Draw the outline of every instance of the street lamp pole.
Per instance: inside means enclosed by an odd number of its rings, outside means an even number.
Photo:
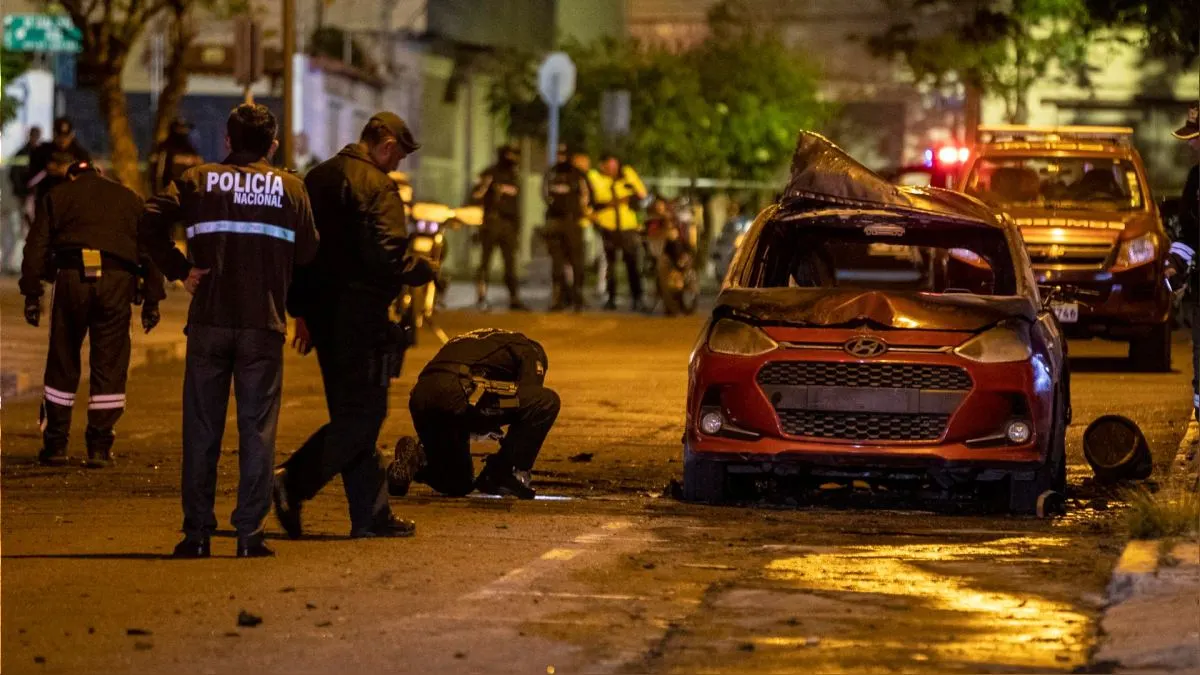
[[[294,57],[296,49],[295,10],[295,0],[282,0],[283,44],[283,121],[281,149],[282,153],[282,165],[288,168],[294,168],[294,114],[293,110],[294,102]]]

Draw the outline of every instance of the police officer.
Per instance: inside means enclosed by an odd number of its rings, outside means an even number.
[[[180,178],[187,169],[203,164],[203,159],[191,140],[190,133],[193,127],[185,118],[178,117],[171,122],[168,135],[151,155],[150,159],[152,187],[155,193],[163,191],[171,182]]]
[[[1200,291],[1200,276],[1197,272],[1195,256],[1200,243],[1200,165],[1195,165],[1189,171],[1180,201],[1180,237],[1171,246],[1167,266],[1167,274],[1172,288],[1180,289],[1186,284],[1190,289],[1190,297],[1187,302],[1185,318],[1189,319],[1192,327],[1194,377],[1193,382],[1193,405],[1195,418],[1200,422]],[[1186,142],[1200,156],[1200,107],[1191,105],[1186,123],[1172,134],[1177,138]]]
[[[481,329],[451,339],[423,369],[410,395],[410,411],[419,439],[402,438],[396,447],[396,458],[388,469],[389,491],[398,497],[407,493],[411,480],[424,483],[448,496],[463,496],[475,489],[485,493],[531,499],[536,495],[530,484],[530,470],[560,410],[559,396],[544,385],[548,362],[542,345],[519,333],[496,329]],[[470,450],[471,437],[500,436],[503,426],[509,427],[500,441],[500,451],[486,458],[484,467],[476,480]]]
[[[497,162],[482,173],[479,181],[472,192],[472,200],[483,203],[484,219],[479,233],[482,249],[482,255],[477,275],[477,303],[480,309],[487,309],[487,283],[493,251],[499,247],[503,263],[505,283],[509,293],[510,309],[524,311],[528,309],[520,300],[516,268],[516,257],[520,234],[520,193],[518,169],[520,158],[520,150],[514,143],[499,147]]]
[[[549,169],[543,181],[543,194],[546,205],[546,238],[552,260],[552,279],[558,295],[550,311],[560,311],[571,305],[579,312],[584,307],[584,252],[583,229],[590,202],[590,191],[586,170],[587,154],[580,152],[568,153],[567,146],[560,146],[556,164]],[[568,269],[571,276],[571,284],[567,283]]]
[[[405,122],[391,111],[374,114],[362,131],[358,142],[347,145],[337,155],[310,170],[305,177],[322,242],[315,264],[303,271],[291,307],[297,318],[298,349],[316,348],[330,420],[282,465],[276,476],[274,498],[276,515],[289,536],[296,538],[302,535],[301,509],[303,502],[311,499],[333,478],[341,474],[349,508],[352,537],[410,536],[416,531],[414,523],[395,517],[388,506],[384,472],[375,444],[387,415],[389,381],[398,375],[406,341],[401,330],[389,320],[388,308],[404,285],[419,285],[432,280],[432,271],[422,261],[406,260],[407,232],[404,205],[390,174],[404,157],[420,148]]]
[[[42,314],[43,278],[54,283],[49,350],[44,378],[43,425],[43,447],[38,457],[42,464],[62,466],[68,462],[67,449],[71,416],[81,373],[80,351],[84,337],[90,334],[91,346],[87,428],[85,434],[89,467],[98,468],[110,465],[115,426],[126,406],[126,383],[130,354],[130,304],[142,304],[141,321],[147,334],[159,323],[159,301],[165,296],[161,275],[138,248],[137,230],[143,207],[142,199],[133,191],[101,175],[90,162],[78,162],[66,171],[66,180],[47,193],[25,244],[20,290],[25,295],[25,319],[36,327]],[[139,280],[146,282],[139,293]]]
[[[40,145],[32,151],[28,170],[29,186],[34,189],[35,207],[51,189],[67,180],[66,172],[69,167],[78,162],[91,161],[91,155],[77,140],[71,120],[65,117],[60,117],[54,120],[51,140]]]
[[[589,182],[592,190],[593,210],[593,220],[600,229],[606,259],[608,301],[604,308],[611,310],[616,308],[617,285],[616,264],[618,256],[623,259],[632,299],[632,310],[637,311],[643,309],[642,298],[642,283],[638,262],[639,240],[638,235],[639,225],[631,202],[647,198],[647,191],[633,167],[622,165],[614,155],[608,154],[602,158],[599,170],[589,171]]]
[[[230,153],[221,163],[208,163],[190,169],[147,204],[141,232],[155,260],[171,280],[182,280],[192,295],[187,327],[187,351],[183,398],[183,447],[182,494],[184,539],[175,548],[176,558],[208,557],[216,520],[213,513],[218,466],[231,382],[236,393],[240,479],[237,506],[232,515],[239,557],[262,557],[275,555],[263,542],[263,522],[270,508],[272,472],[283,372],[283,348],[287,331],[285,305],[295,268],[314,259],[318,241],[308,197],[300,178],[275,168],[267,161],[278,145],[276,117],[263,105],[242,104],[232,110],[226,125]],[[169,232],[176,221],[185,223],[192,261],[176,248]]]

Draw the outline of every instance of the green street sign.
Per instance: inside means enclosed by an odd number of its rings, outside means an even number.
[[[3,45],[6,50],[26,52],[66,52],[77,53],[81,51],[81,33],[68,16],[62,15],[34,14],[11,14],[3,17]]]

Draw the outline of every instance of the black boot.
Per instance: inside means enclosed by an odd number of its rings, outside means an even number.
[[[399,518],[388,511],[381,515],[376,517],[375,522],[364,528],[355,529],[351,533],[351,538],[371,538],[388,537],[393,538],[410,537],[415,534],[416,526],[413,521]]]
[[[38,454],[38,460],[40,464],[47,466],[53,466],[57,467],[66,466],[69,461],[66,447],[59,447],[55,448],[43,447]]]
[[[387,467],[387,481],[389,495],[397,497],[405,496],[409,490],[415,476],[425,463],[425,455],[424,450],[418,439],[410,436],[404,436],[397,442],[394,459]]]
[[[256,558],[275,557],[275,552],[266,546],[261,535],[243,539],[239,537],[237,548],[237,558]]]
[[[489,457],[484,468],[476,480],[476,489],[482,493],[501,496],[511,496],[524,500],[535,499],[536,493],[530,486],[529,471],[517,471],[510,466],[506,466],[494,456]]]
[[[112,429],[101,429],[89,425],[85,432],[88,458],[84,465],[89,468],[108,468],[112,463],[112,456],[111,449],[114,443],[115,435]]]
[[[287,492],[287,470],[280,468],[275,471],[273,479],[272,494],[275,514],[288,537],[295,540],[302,536],[301,503],[297,500],[293,500]]]
[[[175,546],[172,557],[178,559],[194,559],[207,558],[211,556],[210,542],[208,538],[200,539],[186,538]]]

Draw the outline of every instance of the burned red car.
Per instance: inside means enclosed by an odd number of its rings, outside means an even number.
[[[1065,345],[1058,323],[1041,298],[1017,227],[973,198],[941,189],[894,186],[857,163],[819,135],[801,135],[784,199],[760,214],[739,249],[709,322],[705,325],[691,359],[684,450],[684,497],[692,501],[724,502],[734,478],[766,476],[841,480],[882,478],[914,481],[948,494],[965,487],[999,496],[1015,512],[1033,512],[1044,495],[1065,488],[1065,430],[1071,415]]]

